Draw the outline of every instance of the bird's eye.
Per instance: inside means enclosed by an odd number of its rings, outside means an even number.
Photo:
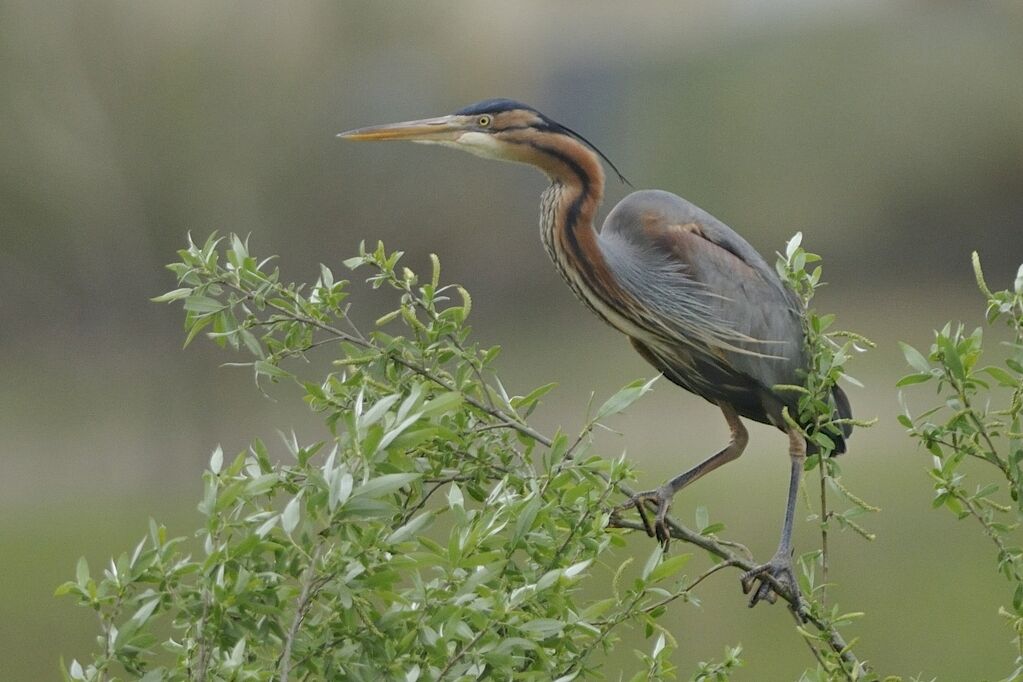
[[[482,127],[486,127],[490,125],[492,121],[491,116],[484,115],[479,117],[477,122],[478,126]]]

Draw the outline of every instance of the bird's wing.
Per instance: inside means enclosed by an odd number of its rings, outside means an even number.
[[[711,400],[729,398],[717,395],[713,386],[694,387],[692,383],[729,384],[728,396],[754,385],[769,393],[775,384],[801,383],[799,372],[806,364],[799,302],[757,252],[743,238],[715,218],[681,198],[667,192],[643,191],[630,194],[609,214],[601,234],[602,251],[620,285],[647,311],[649,336],[637,339],[666,365],[691,383],[685,386]],[[666,333],[656,334],[659,326]],[[679,343],[672,349],[671,340]]]

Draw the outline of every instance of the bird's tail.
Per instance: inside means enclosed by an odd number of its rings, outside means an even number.
[[[835,406],[835,419],[848,419],[852,417],[851,405],[846,394],[839,386],[835,386],[832,394]],[[846,441],[851,435],[852,429],[852,425],[848,423],[844,423],[839,426],[840,430],[840,434],[828,433],[835,442],[835,448],[832,453],[833,457],[846,452]],[[807,454],[815,454],[818,450],[816,445],[808,441],[807,444]]]

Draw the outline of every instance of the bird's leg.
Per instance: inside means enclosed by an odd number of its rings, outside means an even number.
[[[762,599],[774,604],[777,594],[776,584],[789,592],[798,599],[799,589],[793,572],[791,539],[796,501],[804,463],[806,456],[806,444],[803,436],[795,429],[789,428],[788,432],[790,443],[789,453],[791,466],[788,498],[782,535],[776,553],[770,561],[746,572],[741,578],[742,590],[748,594],[753,590],[749,606],[753,607]]]
[[[735,410],[728,405],[719,404],[730,429],[730,441],[727,446],[696,466],[668,481],[658,488],[638,493],[612,511],[613,515],[630,507],[636,507],[649,536],[657,538],[666,549],[670,541],[670,534],[667,522],[667,517],[674,495],[689,484],[726,463],[738,458],[742,453],[748,441],[748,434]],[[654,522],[652,525],[644,508],[649,503],[655,511]]]

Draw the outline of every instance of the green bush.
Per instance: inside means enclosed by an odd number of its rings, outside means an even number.
[[[904,355],[914,372],[900,379],[898,386],[926,384],[934,388],[938,403],[914,415],[907,406],[899,419],[912,438],[918,440],[933,457],[930,473],[935,491],[933,506],[950,510],[959,520],[974,519],[996,547],[997,568],[1012,584],[1011,608],[1000,609],[1014,635],[1016,654],[1015,669],[1005,680],[1023,680],[1023,549],[1017,546],[1019,518],[1023,508],[1023,431],[1020,418],[1023,411],[1023,265],[1019,270],[1012,289],[992,292],[985,281],[977,253],[972,254],[977,283],[987,302],[986,319],[989,327],[1000,321],[1008,325],[1010,337],[1002,346],[1007,352],[998,364],[981,365],[983,329],[979,327],[968,333],[964,325],[949,323],[935,333],[935,340],[926,354],[907,344],[901,344]],[[970,460],[983,463],[982,468],[969,468]],[[971,486],[966,483],[968,478],[981,481]]]
[[[247,243],[234,236],[190,245],[170,267],[181,285],[154,300],[184,304],[187,344],[203,331],[218,344],[250,354],[255,383],[294,382],[329,429],[329,439],[308,443],[293,432],[283,436],[284,455],[257,441],[234,458],[213,450],[199,507],[205,521],[194,537],[173,537],[154,520],[138,545],[98,573],[81,559],[74,579],[58,588],[99,615],[98,647],[90,660],[65,666],[65,679],[222,680],[466,680],[470,679],[567,680],[600,677],[601,653],[611,650],[623,625],[642,627],[650,646],[636,653],[634,680],[674,678],[674,639],[658,620],[674,602],[687,602],[702,580],[722,569],[746,571],[758,562],[738,543],[719,541],[720,526],[702,518],[696,531],[671,520],[671,536],[704,549],[716,561],[695,575],[684,573],[690,554],[669,555],[652,541],[645,556],[628,557],[622,536],[643,526],[610,512],[629,495],[632,470],[625,458],[599,457],[591,451],[590,432],[650,390],[652,380],[633,382],[603,403],[577,432],[543,435],[527,421],[551,385],[511,396],[492,370],[499,349],[478,347],[466,325],[473,301],[462,287],[441,285],[437,258],[427,280],[398,265],[402,253],[377,248],[344,262],[351,269],[369,270],[368,285],[393,291],[398,304],[365,335],[348,316],[351,285],[324,266],[313,286],[282,283],[278,269],[250,254]],[[826,604],[814,569],[827,557],[818,549],[801,557],[803,596],[783,593],[814,658],[805,679],[872,678],[836,628],[855,617]],[[809,437],[825,437],[832,411],[820,397],[840,375],[850,346],[836,344],[825,320],[809,312],[811,343],[821,362],[803,388]],[[794,241],[780,266],[807,304],[820,275],[802,270],[810,258]],[[730,646],[721,661],[701,663],[692,680],[725,680],[741,662],[739,646]],[[333,353],[330,370],[318,375],[305,361],[316,351]],[[841,490],[836,471],[818,458],[822,484]],[[852,526],[855,511],[839,514],[820,510],[822,531],[833,518]]]

